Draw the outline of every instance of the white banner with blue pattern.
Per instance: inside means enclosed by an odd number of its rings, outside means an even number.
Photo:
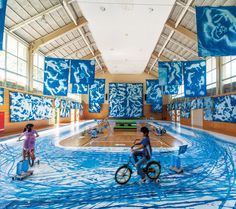
[[[4,34],[5,18],[6,8],[7,4],[7,0],[0,0],[0,51],[3,50],[3,38]]]
[[[72,84],[72,93],[81,94],[87,94],[88,92],[88,84],[85,84],[76,83]]]
[[[95,79],[94,82],[94,84],[90,85],[89,92],[89,112],[93,113],[97,113],[100,112],[101,106],[100,108],[100,104],[104,103],[105,99],[105,79]]]
[[[184,65],[184,89],[185,97],[192,97],[205,96],[206,94],[206,61],[198,60],[200,61],[192,61],[184,62],[183,67]]]
[[[176,61],[174,62],[158,62],[158,69],[159,81],[159,85],[163,86],[168,85],[168,86],[177,85],[182,85],[182,62]]]
[[[0,88],[0,105],[4,105],[4,88]]]
[[[52,117],[52,99],[45,98],[43,97],[20,93],[18,92],[10,92],[10,121],[13,122],[17,122],[33,120],[43,120],[48,119]]]
[[[236,6],[225,6],[223,7],[196,7],[197,32],[198,38],[198,52],[199,56],[225,56],[236,55]]]
[[[139,83],[110,83],[109,86],[109,117],[118,118],[138,118],[143,116],[143,84]]]
[[[53,58],[45,57],[44,79],[44,95],[63,96],[67,96],[68,89],[68,85],[69,65],[69,60],[57,58]]]
[[[215,97],[214,100],[214,107],[213,120],[216,121],[227,122],[231,122],[235,123],[236,121],[236,95],[228,95],[230,96],[225,96]]]
[[[95,71],[95,61],[93,60],[71,60],[71,78],[70,82],[73,84],[71,85],[79,83],[82,84],[92,84],[94,83]]]

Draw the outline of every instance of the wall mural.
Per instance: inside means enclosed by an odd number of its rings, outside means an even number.
[[[60,113],[60,117],[65,118],[65,117],[69,117],[70,115],[70,101],[62,100],[61,101],[61,106]]]
[[[68,82],[69,64],[69,60],[57,58],[53,58],[45,57],[44,77],[44,95],[61,96],[67,96],[68,88]]]
[[[59,98],[55,98],[54,103],[55,108],[60,108],[61,104],[61,100]]]
[[[192,97],[205,96],[206,94],[206,63],[205,59],[204,61],[198,60],[200,61],[192,61],[184,62],[183,67],[184,65],[184,89],[185,97]]]
[[[137,84],[117,83],[109,83],[109,117],[120,118],[138,118],[143,116],[143,84]]]
[[[213,106],[213,101],[211,97],[206,97],[202,100],[204,100],[203,104],[203,108],[207,109],[211,109]]]
[[[95,69],[95,61],[93,60],[71,60],[71,78],[70,82],[73,84],[92,84],[94,83]]]
[[[214,100],[214,108],[213,119],[214,121],[229,122],[236,122],[234,119],[235,119],[235,108],[236,104],[235,95],[230,95],[232,96],[225,96],[215,97]]]
[[[203,109],[204,107],[204,99],[202,98],[198,98],[196,101],[197,105],[197,109]]]
[[[236,6],[225,6],[223,7],[196,7],[197,32],[198,38],[198,52],[199,56],[225,56],[236,55]]]
[[[0,105],[4,105],[4,88],[0,88]]]
[[[161,86],[166,85],[170,86],[175,85],[182,85],[182,62],[177,61],[175,62],[158,62],[158,67],[159,83]]]
[[[10,96],[10,121],[13,122],[17,122],[33,120],[43,120],[48,119],[52,117],[52,99],[45,98],[43,97],[20,93],[18,92],[9,92]]]
[[[5,18],[5,14],[6,10],[7,0],[0,0],[0,51],[3,50],[3,38],[4,34]]]
[[[100,104],[103,104],[105,101],[105,79],[95,79],[94,82],[94,84],[90,85],[89,92],[89,104],[91,103],[91,105],[89,105],[89,113],[90,112],[92,113],[93,112],[95,113],[100,112]]]
[[[72,93],[81,94],[87,94],[88,92],[88,84],[75,83],[73,84],[72,85]]]
[[[212,109],[205,109],[204,112],[204,120],[208,121],[212,121],[213,119],[213,114]]]
[[[147,95],[146,102],[148,104],[153,104],[151,105],[155,107],[152,107],[152,112],[162,112],[162,88],[159,84],[159,80],[146,80],[146,97]]]
[[[163,94],[166,95],[171,95],[178,94],[178,90],[179,86],[177,85],[172,85],[170,86],[163,86]]]
[[[197,103],[196,99],[193,99],[191,102],[191,109],[197,109]]]

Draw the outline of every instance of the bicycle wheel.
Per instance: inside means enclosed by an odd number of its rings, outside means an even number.
[[[124,166],[119,167],[116,172],[115,175],[115,181],[119,184],[126,184],[129,180],[131,176],[132,171],[131,170],[127,165],[122,165]]]
[[[29,152],[28,154],[28,159],[30,167],[32,167],[34,164],[34,159],[33,161]]]
[[[160,163],[155,161],[152,161],[148,163],[146,167],[146,172],[147,176],[151,179],[157,179],[159,176],[161,172],[161,167]]]

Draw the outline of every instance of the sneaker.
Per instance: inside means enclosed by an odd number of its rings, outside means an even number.
[[[139,182],[139,184],[142,184],[146,182],[146,178],[142,178]]]

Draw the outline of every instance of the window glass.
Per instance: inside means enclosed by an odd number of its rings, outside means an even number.
[[[38,61],[38,67],[42,69],[44,69],[44,57],[40,55],[39,54]]]
[[[25,77],[21,76],[18,76],[18,79],[17,84],[24,87],[27,85],[27,81]]]
[[[8,34],[7,43],[7,52],[8,52],[16,56],[17,56],[17,40],[9,35]]]
[[[27,46],[26,48],[23,44],[19,43],[18,44],[18,57],[19,57],[24,60],[28,59],[27,58]]]
[[[7,54],[7,70],[10,71],[17,73],[17,57],[14,56],[10,54]]]
[[[5,70],[0,69],[0,80],[3,81],[5,80]]]
[[[7,72],[6,75],[6,80],[11,82],[16,83],[17,81],[17,75],[13,73]]]
[[[0,68],[5,69],[5,52],[4,51],[0,51]]]
[[[44,74],[42,70],[38,69],[37,74],[37,79],[42,82],[43,82],[44,78]]]
[[[26,76],[27,74],[27,66],[26,62],[20,59],[18,59],[18,74]]]
[[[39,54],[35,53],[33,59],[33,64],[34,66],[38,66],[38,55]]]

